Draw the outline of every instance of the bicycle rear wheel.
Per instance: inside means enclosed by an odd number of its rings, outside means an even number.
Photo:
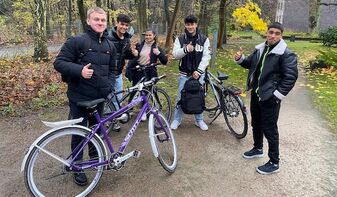
[[[247,117],[246,114],[246,110],[240,97],[235,95],[231,93],[225,93],[223,97],[223,104],[222,106],[224,107],[223,112],[224,117],[227,125],[229,129],[234,135],[236,138],[241,139],[245,137],[247,133],[248,125]]]
[[[166,119],[165,115],[158,111],[158,115],[151,114],[149,118],[149,134],[151,146],[154,154],[158,159],[161,165],[167,172],[172,173],[175,171],[177,164],[177,150],[174,136],[173,135],[172,131],[170,128],[169,123]],[[158,129],[155,125],[157,125],[156,124],[161,125]]]
[[[86,186],[79,186],[75,184],[73,180],[74,178],[73,173],[76,173],[65,166],[65,164],[57,159],[61,159],[69,163],[71,159],[71,151],[70,144],[72,136],[79,136],[84,137],[88,136],[90,132],[84,129],[71,127],[67,127],[56,130],[47,135],[37,142],[35,146],[29,154],[24,169],[24,176],[26,187],[33,196],[86,196],[96,187],[102,175],[103,170],[103,166],[100,166],[83,170],[77,173],[85,173],[88,181]],[[77,162],[78,166],[84,166],[94,162],[102,162],[106,154],[104,145],[102,141],[98,139],[99,137],[95,135],[91,140],[93,146],[91,151],[95,149],[97,152],[97,157],[91,159],[88,155],[89,151],[87,147],[84,147],[83,159]]]

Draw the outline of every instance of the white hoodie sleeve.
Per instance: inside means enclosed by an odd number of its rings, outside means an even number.
[[[210,42],[208,38],[207,38],[204,44],[203,49],[203,56],[200,63],[199,64],[198,69],[197,71],[201,74],[203,74],[208,65],[211,58],[209,47],[210,47]]]
[[[187,53],[186,47],[182,47],[182,49],[178,38],[178,36],[175,40],[172,55],[173,53],[173,57],[176,59],[182,59]]]

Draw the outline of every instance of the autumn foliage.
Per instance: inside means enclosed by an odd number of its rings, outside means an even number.
[[[14,113],[17,106],[25,106],[25,108],[30,106],[34,108],[39,108],[50,105],[56,102],[64,102],[65,100],[60,97],[65,91],[65,84],[61,82],[59,74],[54,69],[51,62],[42,62],[34,63],[31,57],[24,57],[20,58],[17,58],[13,60],[1,59],[0,62],[0,68],[3,72],[0,76],[0,114]]]
[[[265,32],[267,29],[267,24],[260,18],[261,12],[261,10],[257,4],[250,1],[248,1],[244,6],[244,7],[237,8],[233,13],[232,16],[233,16],[236,23],[239,27],[239,28],[243,28],[244,27],[249,26],[255,31],[261,32]]]

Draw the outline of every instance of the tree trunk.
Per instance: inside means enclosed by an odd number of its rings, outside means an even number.
[[[68,0],[68,17],[66,31],[66,36],[69,37],[71,36],[72,22],[72,0]]]
[[[50,24],[50,17],[49,17],[47,18],[46,19],[46,30],[47,38],[51,38],[52,36],[52,34]],[[50,7],[48,1],[49,0],[46,0],[46,5],[47,5],[46,9],[48,10],[46,10],[47,14],[45,15],[50,15]]]
[[[86,24],[86,17],[85,10],[83,2],[83,0],[77,0],[77,4],[80,17],[81,23],[82,23],[82,27],[83,31],[84,31]]]
[[[185,17],[189,15],[194,14],[194,0],[187,0],[189,1],[184,1],[182,4],[182,9],[183,17]],[[204,2],[204,0],[201,1]]]
[[[34,51],[33,60],[37,62],[42,60],[43,61],[47,61],[48,59],[47,39],[46,28],[47,13],[46,12],[47,5],[45,0],[34,0],[34,6],[33,13],[34,21],[36,25],[34,37]]]
[[[208,14],[207,7],[210,2],[207,0],[202,0],[201,3],[199,19],[198,27],[201,31],[203,33],[207,35],[207,26],[208,22],[207,24],[208,18],[207,20]]]
[[[218,37],[217,48],[221,48],[222,44],[225,43],[226,43],[226,37],[224,37],[225,35],[225,28],[226,24],[225,17],[226,19],[225,6],[226,0],[222,0],[220,1],[219,16],[219,30]]]
[[[177,17],[179,12],[181,8],[182,0],[176,0],[176,4],[175,7],[171,21],[171,22],[168,28],[168,31],[166,39],[165,47],[167,51],[168,51],[168,50],[171,46],[172,42],[172,38]]]
[[[166,33],[168,28],[166,27],[171,24],[170,15],[169,8],[170,0],[164,0],[164,9],[166,22],[165,26],[166,28],[165,27],[166,31],[165,29]]]
[[[147,15],[146,11],[147,7],[146,0],[136,0],[137,4],[138,12],[138,31],[140,35],[144,32],[146,31],[147,27]]]
[[[102,7],[102,1],[100,0],[96,0],[96,6],[98,7]]]

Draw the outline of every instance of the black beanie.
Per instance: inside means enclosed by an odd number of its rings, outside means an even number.
[[[284,29],[283,25],[281,23],[277,22],[274,22],[268,25],[268,30],[271,28],[275,28],[281,30],[281,33],[283,33]]]

